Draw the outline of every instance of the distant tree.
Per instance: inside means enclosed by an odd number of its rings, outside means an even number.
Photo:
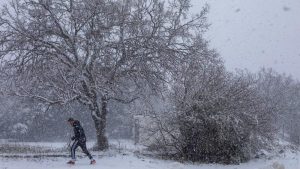
[[[300,121],[300,83],[296,81],[290,76],[283,74],[278,73],[272,69],[262,68],[257,74],[257,87],[265,105],[264,114],[265,112],[264,120],[262,121],[269,123],[269,126],[263,125],[262,129],[266,131],[269,130],[276,130],[277,132],[281,132],[283,140],[287,140],[284,135],[288,136],[289,140],[294,143],[298,143],[299,141],[300,132],[296,130],[298,130],[298,125]],[[272,120],[272,124],[268,122]],[[268,119],[265,118],[268,117]]]
[[[108,142],[105,133],[108,101],[114,100],[124,103],[129,103],[140,97],[145,87],[157,94],[177,71],[179,66],[189,62],[191,54],[200,52],[202,47],[198,40],[207,27],[206,20],[207,7],[203,8],[199,14],[192,17],[188,14],[190,6],[189,0],[174,0],[166,2],[161,0],[14,0],[2,9],[0,20],[0,53],[2,78],[5,78],[7,86],[13,94],[24,97],[31,97],[51,104],[65,104],[71,101],[76,101],[89,107],[96,128],[97,142],[97,149],[102,150],[108,148]]]

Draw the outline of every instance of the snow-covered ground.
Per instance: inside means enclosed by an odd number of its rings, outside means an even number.
[[[296,154],[283,158],[279,159],[267,160],[257,160],[251,161],[247,163],[238,165],[231,165],[209,164],[192,164],[182,163],[171,161],[167,161],[155,159],[147,158],[139,158],[132,154],[128,155],[123,155],[107,156],[100,158],[96,158],[98,164],[91,166],[87,158],[78,159],[75,166],[68,166],[66,163],[68,159],[64,158],[25,159],[0,158],[0,169],[63,169],[73,167],[71,168],[78,169],[96,168],[107,169],[300,169],[300,157],[295,155]],[[275,168],[272,166],[277,166]]]
[[[136,146],[129,142],[116,140],[111,142],[115,149],[104,153],[92,152],[97,161],[97,165],[89,165],[89,161],[88,158],[82,156],[82,154],[79,150],[78,155],[81,155],[76,162],[76,165],[72,166],[67,165],[66,163],[69,159],[65,157],[35,157],[30,158],[0,157],[0,169],[66,169],[70,168],[75,169],[88,169],[92,168],[107,169],[300,169],[300,153],[287,152],[268,160],[266,159],[258,159],[250,161],[250,162],[238,165],[203,164],[181,163],[173,161],[156,159],[135,154],[134,151],[138,151],[142,149],[142,146]],[[67,143],[21,143],[25,145],[54,147],[57,148],[62,148]],[[91,146],[92,142],[87,145]]]

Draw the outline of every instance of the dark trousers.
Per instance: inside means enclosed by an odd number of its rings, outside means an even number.
[[[79,148],[80,146],[83,152],[84,153],[90,158],[88,159],[92,159],[93,158],[89,152],[86,147],[86,143],[84,140],[84,142],[77,140],[75,140],[71,147],[71,156],[74,161],[76,159],[75,155],[75,151],[79,145]]]

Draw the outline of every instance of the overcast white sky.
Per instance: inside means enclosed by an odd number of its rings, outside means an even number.
[[[246,68],[252,71],[257,71],[261,67],[271,67],[280,72],[284,72],[291,75],[300,80],[300,0],[191,0],[193,5],[192,12],[197,13],[206,1],[210,6],[210,12],[208,17],[209,21],[212,25],[206,35],[207,39],[211,41],[211,46],[219,52],[224,59],[226,67],[230,70],[237,68]],[[1,5],[7,0],[0,0]]]
[[[210,5],[209,21],[212,25],[206,35],[211,42],[211,46],[217,49],[223,58],[228,69],[233,70],[236,68],[247,68],[252,71],[256,71],[261,67],[272,67],[279,72],[284,72],[291,75],[300,80],[300,0],[190,0],[194,6],[192,10],[194,12],[199,11],[204,1]]]

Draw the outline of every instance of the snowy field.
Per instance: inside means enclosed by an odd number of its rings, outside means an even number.
[[[34,157],[35,154],[14,154],[2,153],[0,159],[0,169],[70,169],[68,168],[77,169],[88,169],[92,168],[103,169],[300,169],[300,153],[293,153],[289,152],[281,154],[282,155],[271,159],[259,159],[250,161],[250,162],[238,165],[203,164],[181,163],[173,161],[156,159],[139,155],[136,153],[142,150],[144,146],[136,146],[128,141],[112,141],[113,150],[110,150],[106,152],[92,152],[97,162],[97,165],[89,165],[89,161],[79,150],[78,153],[79,157],[76,162],[76,165],[70,166],[65,163],[70,159],[66,157]],[[21,143],[24,145],[50,147],[54,149],[60,149],[65,147],[66,143]],[[89,142],[89,148],[94,143]],[[67,152],[58,152],[67,155]],[[27,157],[31,155],[33,157]]]

